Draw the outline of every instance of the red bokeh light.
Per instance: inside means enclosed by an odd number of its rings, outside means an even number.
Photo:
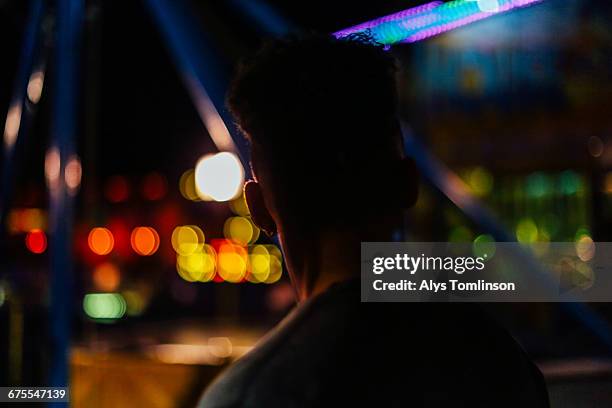
[[[124,177],[120,176],[113,176],[107,181],[105,189],[105,195],[108,200],[113,203],[117,203],[122,202],[128,199],[130,191],[129,183]]]
[[[35,229],[28,232],[25,239],[26,246],[32,253],[39,254],[43,253],[47,247],[47,239],[45,233],[39,229]]]
[[[159,200],[164,197],[167,191],[167,183],[166,179],[163,175],[154,172],[147,175],[144,179],[142,185],[142,193],[145,199],[153,201]]]

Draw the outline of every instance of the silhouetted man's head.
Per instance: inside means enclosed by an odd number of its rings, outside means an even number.
[[[359,228],[385,214],[398,213],[413,203],[416,197],[416,179],[411,161],[403,160],[400,131],[396,117],[397,102],[394,59],[379,47],[358,39],[337,40],[329,36],[313,36],[305,38],[281,39],[269,43],[241,65],[228,96],[228,104],[239,126],[252,143],[252,165],[258,184],[248,184],[246,188],[247,199],[255,221],[266,230],[295,231],[311,237],[327,230]]]

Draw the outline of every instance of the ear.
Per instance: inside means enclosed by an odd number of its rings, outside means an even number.
[[[245,198],[254,223],[269,236],[275,235],[277,231],[277,227],[273,219],[266,206],[262,191],[259,183],[253,180],[251,180],[246,183],[244,188]]]
[[[404,187],[400,191],[401,196],[399,198],[403,208],[408,209],[415,205],[418,197],[419,180],[419,176],[415,161],[411,157],[406,157],[401,160],[399,168],[400,174],[400,180],[403,180]]]

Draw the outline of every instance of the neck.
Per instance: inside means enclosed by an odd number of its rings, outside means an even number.
[[[287,251],[290,273],[293,285],[297,293],[298,301],[304,301],[325,291],[334,284],[358,278],[360,273],[360,240],[356,234],[335,231],[331,233],[325,233],[319,239],[302,241],[297,247],[301,249],[298,253],[290,249]]]
[[[332,285],[354,279],[358,277],[360,272],[359,266],[360,252],[360,246],[358,241],[355,245],[338,245],[339,240],[322,244],[319,249],[319,257],[313,257],[309,265],[306,266],[306,270],[305,278],[298,282],[297,288],[300,301],[316,296],[324,292]]]
[[[319,233],[314,237],[305,237],[298,228],[294,234],[283,234],[288,230],[279,230],[279,235],[285,254],[289,273],[299,302],[306,300],[325,291],[334,284],[360,277],[361,242],[382,242],[392,240],[392,233],[398,225],[401,225],[401,215],[391,217],[372,220],[359,228],[351,229],[327,229]]]

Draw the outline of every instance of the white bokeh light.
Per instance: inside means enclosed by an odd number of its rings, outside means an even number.
[[[195,181],[197,193],[203,200],[226,201],[230,200],[236,197],[240,194],[244,180],[244,170],[240,161],[237,156],[229,152],[222,152],[217,154],[204,156],[198,162],[195,169]]]

